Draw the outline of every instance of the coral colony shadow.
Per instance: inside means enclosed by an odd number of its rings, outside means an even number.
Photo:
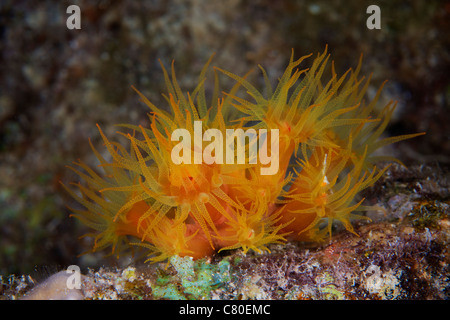
[[[355,233],[350,220],[364,217],[355,213],[369,209],[358,196],[360,191],[372,185],[387,170],[376,168],[379,160],[399,161],[391,157],[373,156],[374,151],[386,145],[424,134],[418,133],[386,138],[381,137],[396,106],[392,101],[380,108],[378,102],[383,85],[371,101],[365,100],[370,78],[360,77],[361,58],[356,68],[338,76],[326,50],[312,59],[311,54],[294,61],[293,55],[277,86],[273,88],[265,70],[260,66],[266,85],[265,96],[245,78],[214,67],[214,94],[207,100],[205,93],[206,74],[213,56],[201,71],[196,88],[190,93],[183,93],[177,82],[173,63],[170,74],[162,65],[167,89],[166,97],[171,113],[158,108],[133,87],[142,100],[150,109],[150,127],[119,125],[130,133],[118,132],[130,141],[127,146],[109,140],[98,125],[104,145],[113,160],[109,161],[89,142],[100,164],[95,169],[79,161],[71,168],[85,182],[72,184],[77,188],[64,187],[85,208],[72,210],[73,215],[91,228],[94,239],[93,251],[109,248],[114,255],[138,245],[149,250],[148,261],[162,261],[174,256],[190,256],[195,259],[211,255],[218,251],[242,248],[245,254],[250,248],[256,252],[269,251],[267,244],[291,241],[320,241],[331,237],[332,223],[341,222],[348,231]],[[227,93],[221,93],[218,80],[220,75],[235,79],[235,85]],[[311,59],[308,69],[299,67],[306,59]],[[326,81],[323,74],[330,74]]]

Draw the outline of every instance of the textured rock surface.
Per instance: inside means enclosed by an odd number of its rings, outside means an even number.
[[[318,245],[291,243],[271,247],[272,252],[260,255],[250,254],[243,256],[239,250],[210,259],[193,262],[189,258],[172,260],[167,269],[166,264],[144,265],[134,264],[126,269],[108,269],[88,270],[83,279],[82,292],[85,299],[292,299],[450,299],[450,257],[449,253],[450,231],[449,173],[436,167],[414,167],[407,169],[394,165],[385,177],[367,192],[372,200],[377,199],[378,206],[385,206],[386,212],[370,212],[374,222],[356,226],[359,237],[349,233],[337,231],[331,242]],[[30,276],[2,278],[3,299],[19,298],[34,285]]]

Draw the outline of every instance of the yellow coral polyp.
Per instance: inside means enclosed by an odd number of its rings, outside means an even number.
[[[266,245],[270,243],[284,243],[287,232],[279,232],[287,224],[278,224],[279,218],[281,211],[268,213],[265,208],[255,204],[250,210],[253,214],[250,215],[244,211],[239,211],[235,212],[234,219],[230,221],[220,230],[220,234],[218,238],[218,242],[222,248],[220,250],[228,250],[242,248],[245,254],[250,249],[260,253],[263,251],[270,251]]]
[[[348,158],[334,154],[333,150],[316,149],[307,162],[303,162],[301,171],[291,186],[291,190],[286,194],[287,201],[280,201],[287,203],[284,209],[286,211],[281,220],[294,219],[293,223],[285,227],[284,230],[293,232],[290,238],[298,240],[318,240],[318,233],[323,237],[327,232],[331,237],[331,227],[334,220],[340,221],[347,230],[354,233],[350,219],[364,217],[353,214],[362,203],[363,199],[358,202],[354,201],[358,193],[374,183],[389,168],[387,167],[377,173],[375,168],[369,172],[365,172],[361,175],[364,159],[364,155],[350,172],[341,176],[343,169],[348,163]],[[320,227],[319,223],[324,220],[327,224],[327,229],[320,233],[316,232],[311,233],[310,229],[316,229]],[[300,229],[298,233],[294,232]]]
[[[108,161],[89,143],[100,164],[97,169],[80,162],[70,168],[85,182],[71,184],[79,191],[63,186],[83,208],[71,208],[73,215],[91,229],[95,251],[111,247],[113,253],[119,253],[136,245],[149,250],[149,261],[163,261],[175,255],[199,258],[224,250],[241,249],[246,253],[250,250],[258,252],[269,251],[270,244],[288,241],[319,241],[331,236],[333,221],[340,221],[348,231],[355,233],[350,220],[363,217],[354,213],[367,209],[358,193],[374,184],[386,170],[377,168],[377,160],[399,161],[395,158],[374,156],[374,151],[388,144],[419,136],[424,133],[410,134],[386,138],[381,138],[389,122],[396,104],[390,101],[379,113],[378,103],[384,83],[373,99],[366,102],[366,93],[371,79],[359,76],[362,58],[355,69],[338,76],[326,48],[323,53],[317,55],[308,68],[299,68],[312,54],[295,60],[293,52],[285,71],[274,89],[265,70],[260,66],[266,84],[265,95],[245,78],[219,68],[214,68],[213,97],[207,97],[205,87],[211,57],[200,73],[198,84],[192,92],[184,94],[177,81],[173,62],[170,73],[162,66],[167,91],[164,95],[169,107],[168,111],[156,106],[134,87],[141,100],[150,108],[150,126],[120,125],[125,130],[119,133],[129,141],[126,146],[109,139],[98,126],[105,147],[112,159]],[[263,164],[249,161],[251,156],[245,152],[244,163],[196,162],[196,155],[203,152],[192,141],[183,141],[188,147],[190,162],[173,162],[172,152],[179,142],[173,140],[173,131],[182,128],[195,137],[194,127],[200,121],[203,134],[207,129],[216,129],[226,137],[226,129],[278,130],[279,140],[270,143],[272,150],[280,150],[276,156],[279,161],[278,171],[267,175],[262,172]],[[222,96],[218,80],[220,73],[235,80],[235,85]],[[245,151],[256,141],[245,141]]]

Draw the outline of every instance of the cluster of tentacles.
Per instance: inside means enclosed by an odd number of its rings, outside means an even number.
[[[371,101],[365,101],[370,79],[359,78],[361,60],[355,70],[350,69],[343,76],[337,76],[326,50],[314,59],[308,69],[300,69],[299,65],[311,55],[294,60],[293,56],[274,89],[264,69],[260,67],[267,87],[261,92],[247,80],[222,69],[214,68],[215,82],[213,96],[206,100],[205,83],[210,59],[201,72],[197,87],[190,93],[183,93],[176,79],[173,65],[170,74],[163,68],[167,91],[165,95],[169,108],[158,108],[136,89],[142,100],[150,109],[150,127],[123,125],[121,134],[129,140],[127,147],[112,141],[99,129],[110,158],[106,159],[90,144],[100,163],[98,170],[79,161],[73,169],[85,183],[75,183],[77,190],[67,187],[68,191],[84,208],[71,208],[76,217],[93,230],[94,251],[112,246],[112,251],[118,253],[133,244],[150,249],[149,260],[162,261],[173,255],[200,258],[221,250],[242,248],[245,253],[250,249],[261,252],[271,243],[283,243],[288,240],[318,241],[331,236],[333,221],[340,221],[349,232],[354,232],[350,219],[363,217],[354,212],[367,210],[358,197],[360,191],[372,185],[384,172],[376,167],[376,161],[396,159],[375,157],[372,153],[384,145],[421,135],[413,134],[387,138],[381,138],[395,107],[394,101],[380,109],[377,105],[382,87]],[[218,145],[218,137],[205,136],[209,128],[226,136],[229,129],[255,130],[257,139],[265,139],[267,149],[270,134],[263,137],[257,132],[277,130],[278,139],[271,142],[272,159],[278,161],[278,171],[273,174],[261,174],[268,165],[250,158],[250,149],[255,141],[251,139],[233,140]],[[245,154],[235,154],[230,161],[195,161],[194,157],[208,150],[212,157],[224,154],[227,147],[239,147],[240,142]],[[227,92],[221,92],[218,81],[219,75],[225,75],[235,80],[235,85]],[[175,130],[181,128],[192,134],[180,146],[179,137],[173,137]],[[194,139],[195,123],[202,123],[200,134],[203,144],[200,151]],[[182,153],[182,158],[193,161],[173,162],[174,148]],[[328,81],[323,81],[324,74],[329,74]]]

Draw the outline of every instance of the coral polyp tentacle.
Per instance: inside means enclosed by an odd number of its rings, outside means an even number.
[[[85,208],[70,208],[74,216],[91,229],[94,240],[93,252],[109,247],[118,254],[132,246],[139,246],[149,251],[148,261],[163,261],[175,255],[199,258],[225,250],[242,249],[244,253],[270,251],[270,244],[292,241],[320,241],[332,236],[332,225],[338,221],[351,233],[357,234],[350,220],[365,217],[354,212],[367,210],[359,193],[374,184],[389,167],[377,168],[376,160],[398,160],[390,157],[374,155],[375,151],[386,145],[423,135],[419,133],[382,138],[397,104],[391,101],[377,112],[384,82],[370,101],[365,100],[371,77],[360,77],[362,54],[357,67],[338,76],[327,48],[306,67],[300,68],[313,54],[294,59],[294,51],[276,86],[272,86],[268,73],[259,65],[266,88],[262,90],[247,79],[250,72],[242,77],[214,66],[214,83],[209,87],[207,74],[213,55],[203,67],[194,90],[185,94],[177,81],[174,61],[169,71],[161,64],[167,92],[163,95],[168,105],[166,109],[159,108],[134,86],[131,87],[149,108],[150,126],[122,124],[121,138],[126,138],[127,146],[109,139],[97,123],[99,133],[109,157],[105,157],[88,141],[99,163],[97,169],[79,161],[69,168],[85,182],[63,187]],[[235,83],[228,92],[220,88],[219,75],[231,78]],[[212,98],[206,94],[211,86]]]

